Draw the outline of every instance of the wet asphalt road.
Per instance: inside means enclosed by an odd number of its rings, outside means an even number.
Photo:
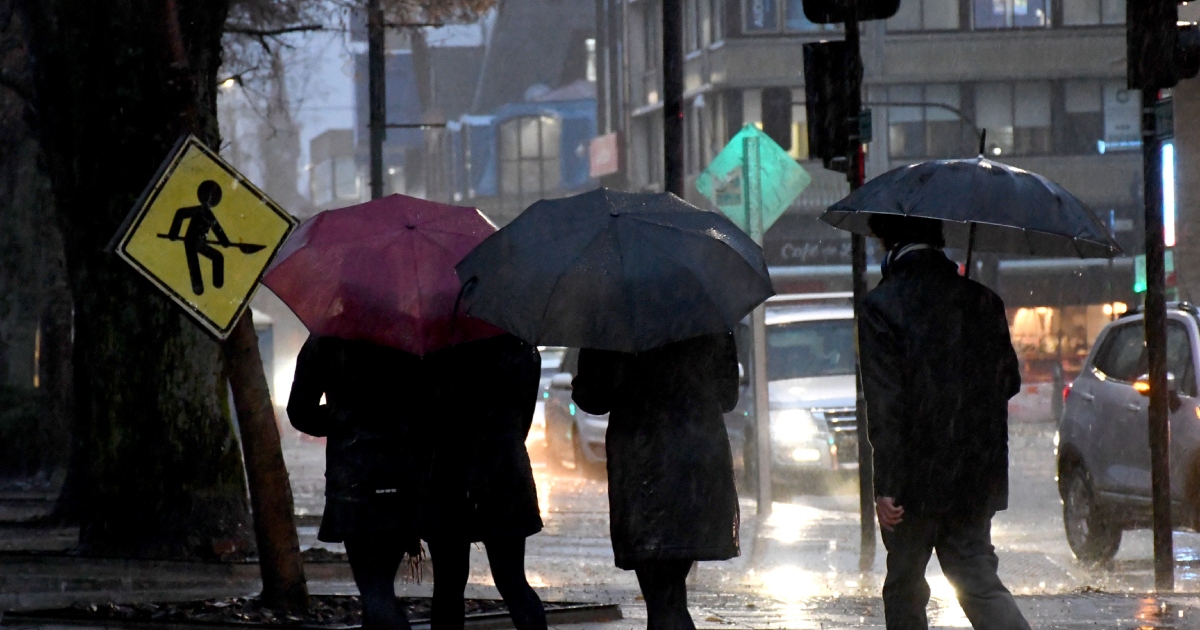
[[[712,624],[755,626],[813,622],[814,607],[826,606],[838,619],[868,618],[881,611],[875,610],[884,567],[883,545],[879,541],[872,572],[860,573],[857,488],[849,485],[831,493],[810,493],[799,487],[789,496],[778,497],[765,524],[758,521],[752,496],[742,497],[742,556],[727,562],[701,563],[691,577],[692,602]],[[1011,437],[1011,508],[994,519],[993,533],[1003,580],[1025,605],[1048,596],[1075,594],[1085,598],[1151,592],[1153,584],[1151,536],[1148,531],[1127,532],[1115,562],[1106,567],[1086,567],[1075,561],[1063,537],[1061,506],[1054,479],[1053,427],[1049,425],[1015,425]],[[636,582],[632,573],[615,569],[608,537],[606,486],[602,478],[551,474],[535,452],[535,469],[545,530],[528,540],[527,569],[532,584],[550,597],[592,601],[637,602]],[[320,512],[322,453],[319,445],[294,441],[286,451],[299,511]],[[1200,534],[1176,533],[1177,591],[1200,594]],[[931,620],[935,625],[954,627],[968,624],[935,560],[927,572],[932,591]],[[491,583],[482,552],[473,554],[471,584],[486,590]],[[302,531],[302,543],[315,545],[315,526]],[[1092,595],[1097,590],[1110,595]]]

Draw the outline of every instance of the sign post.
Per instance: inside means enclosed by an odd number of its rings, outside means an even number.
[[[761,247],[764,241],[765,232],[786,210],[811,182],[809,174],[778,145],[753,124],[748,124],[734,137],[697,180],[697,188]],[[755,442],[757,512],[761,518],[771,512],[771,466],[772,460],[766,346],[765,304],[761,304],[751,312],[750,321],[752,366],[748,366],[754,401],[753,413]]]
[[[750,372],[753,389],[757,471],[757,496],[758,514],[763,517],[772,511],[772,479],[771,468],[772,460],[766,346],[765,303],[757,306],[751,313],[751,333],[753,366]],[[751,134],[743,138],[743,179],[745,183],[743,196],[745,223],[750,229],[750,236],[761,248],[765,231],[762,208],[762,176],[760,162],[760,138]]]
[[[251,316],[245,312],[268,264],[298,222],[195,137],[188,135],[180,140],[133,209],[111,245],[116,254],[156,286],[224,346],[239,428],[251,503],[265,605],[290,612],[306,611],[308,597],[294,516],[293,499]]]

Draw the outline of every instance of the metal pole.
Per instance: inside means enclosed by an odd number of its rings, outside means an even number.
[[[772,512],[772,447],[770,431],[769,392],[768,384],[766,346],[765,303],[753,309],[751,316],[752,368],[750,373],[753,390],[757,470],[757,515],[764,518]],[[751,135],[744,138],[743,188],[746,223],[753,240],[761,246],[764,233],[761,206],[761,169],[758,137]]]
[[[1142,90],[1142,128],[1147,290],[1144,313],[1145,339],[1149,364],[1149,398],[1148,413],[1152,492],[1154,559],[1156,590],[1166,592],[1174,591],[1174,568],[1169,469],[1169,440],[1166,344],[1165,250],[1162,209],[1162,179],[1159,142],[1156,121],[1157,90]]]
[[[683,59],[682,0],[662,0],[663,85],[664,175],[665,190],[682,198],[684,194],[685,166],[684,162],[683,93]]]
[[[371,199],[380,199],[383,195],[383,145],[386,133],[386,87],[385,64],[385,22],[380,0],[368,0],[367,7],[368,45],[368,90],[369,112],[369,168]]]
[[[875,506],[873,487],[873,454],[867,431],[865,398],[862,386],[860,365],[856,360],[856,430],[858,441],[858,467],[860,504],[860,571],[868,571],[873,567],[876,551]],[[850,6],[850,18],[845,25],[845,38],[848,58],[847,91],[852,119],[845,122],[851,126],[851,144],[849,158],[848,182],[852,191],[863,185],[865,178],[865,157],[859,131],[861,108],[861,84],[863,69],[860,46],[859,27],[856,17],[858,3],[851,1]],[[856,317],[867,291],[866,270],[866,238],[856,234],[851,236],[852,254],[852,284]]]

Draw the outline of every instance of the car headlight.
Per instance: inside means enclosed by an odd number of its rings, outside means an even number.
[[[770,411],[770,428],[772,441],[784,445],[793,445],[810,441],[818,436],[818,428],[814,416],[808,410],[800,409],[784,409]]]

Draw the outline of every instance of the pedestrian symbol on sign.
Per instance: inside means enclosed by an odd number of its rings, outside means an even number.
[[[226,248],[236,248],[244,254],[251,254],[265,249],[264,245],[231,242],[214,214],[213,209],[222,200],[222,189],[216,181],[206,180],[197,187],[197,198],[201,205],[181,208],[176,211],[168,234],[159,234],[158,237],[173,241],[182,240],[193,294],[203,296],[204,286],[199,257],[204,256],[212,262],[212,287],[219,289],[224,286],[224,254],[212,246],[217,245]],[[181,235],[184,221],[188,222],[187,230]],[[211,231],[216,240],[212,241],[207,238]]]

